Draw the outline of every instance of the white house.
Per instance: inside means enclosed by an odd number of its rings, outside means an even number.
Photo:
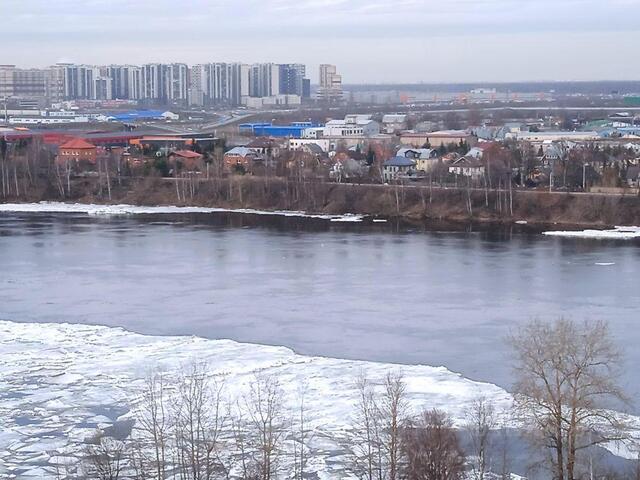
[[[475,180],[483,176],[485,169],[484,165],[476,159],[464,156],[463,156],[449,165],[448,169],[449,173],[469,177]]]
[[[323,137],[352,137],[356,136],[361,137],[368,137],[378,135],[380,132],[380,125],[374,121],[367,115],[347,115],[344,120],[331,120],[326,123],[323,132]]]

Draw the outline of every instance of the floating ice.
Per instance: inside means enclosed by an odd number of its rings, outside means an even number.
[[[408,396],[413,409],[439,408],[448,412],[459,426],[463,423],[466,409],[479,396],[491,398],[500,413],[506,414],[511,405],[511,395],[495,385],[471,381],[442,367],[396,365],[298,355],[288,348],[237,343],[229,340],[211,340],[194,337],[165,337],[140,335],[117,328],[81,325],[19,323],[0,321],[0,384],[5,386],[0,393],[0,471],[30,470],[29,475],[48,479],[43,466],[51,466],[51,458],[60,458],[82,450],[82,442],[91,437],[95,430],[131,416],[127,411],[131,408],[149,370],[159,367],[169,379],[195,359],[206,362],[211,375],[224,375],[227,395],[231,401],[244,395],[257,371],[278,377],[287,395],[286,406],[288,419],[296,415],[298,389],[304,383],[307,389],[305,399],[308,415],[307,424],[311,431],[309,464],[321,478],[339,478],[347,458],[336,459],[336,452],[345,450],[357,398],[356,379],[362,371],[373,381],[379,384],[387,372],[401,369],[406,379]]]
[[[506,425],[515,426],[509,414],[513,399],[508,392],[492,384],[471,381],[444,368],[419,365],[399,365],[304,356],[284,347],[244,344],[229,340],[212,340],[195,337],[165,337],[140,335],[122,329],[83,325],[0,322],[0,477],[55,479],[55,464],[82,451],[84,441],[92,437],[96,428],[103,428],[131,418],[146,375],[151,369],[160,369],[169,381],[195,360],[206,363],[209,375],[225,377],[225,394],[229,402],[242,399],[258,372],[278,378],[286,394],[284,406],[286,418],[294,418],[298,413],[297,393],[303,384],[306,388],[305,401],[309,434],[307,472],[321,478],[345,478],[344,469],[350,457],[348,449],[352,442],[349,434],[358,394],[354,383],[362,371],[378,387],[388,372],[402,370],[407,386],[407,397],[412,410],[437,408],[447,412],[458,427],[462,426],[470,404],[479,397],[490,399]],[[612,445],[619,453],[622,446]]]
[[[596,230],[590,229],[579,231],[549,231],[543,232],[544,235],[551,236],[600,239],[620,239],[624,240],[640,238],[640,227],[626,226],[617,226],[613,229],[605,230]]]
[[[0,203],[0,212],[15,213],[65,213],[112,216],[123,215],[162,214],[225,213],[240,213],[256,215],[269,215],[318,219],[340,222],[361,222],[365,216],[354,214],[337,215],[321,214],[313,214],[300,211],[285,211],[281,210],[273,211],[249,209],[235,209],[200,207],[158,206],[137,206],[125,204],[106,205],[56,202],[41,202],[39,203]]]

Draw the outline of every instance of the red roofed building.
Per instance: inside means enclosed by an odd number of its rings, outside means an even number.
[[[80,138],[74,138],[61,145],[58,150],[58,155],[56,159],[57,163],[62,164],[68,162],[73,162],[77,164],[82,163],[87,163],[95,165],[96,161],[96,154],[97,150],[96,146]]]
[[[203,160],[203,155],[189,150],[179,150],[172,152],[169,156],[169,163],[172,167],[176,165],[177,162],[180,162],[182,169],[193,171],[196,171],[201,169],[203,165],[202,158]]]

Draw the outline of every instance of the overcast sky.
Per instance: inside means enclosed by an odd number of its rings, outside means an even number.
[[[97,64],[183,61],[190,64],[215,61],[274,62],[299,62],[307,64],[312,81],[317,81],[318,63],[336,63],[346,83],[424,82],[472,82],[487,81],[640,79],[640,0],[0,0],[0,63],[14,63],[21,66],[44,66],[60,61]]]

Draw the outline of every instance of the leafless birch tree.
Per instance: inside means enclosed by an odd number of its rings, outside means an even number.
[[[510,338],[515,357],[515,372],[517,381],[514,390],[515,401],[518,410],[534,428],[545,447],[552,453],[550,462],[555,480],[576,480],[577,454],[593,445],[623,437],[623,426],[617,416],[609,409],[617,402],[624,402],[625,398],[618,382],[621,363],[621,354],[614,344],[606,323],[602,321],[578,323],[564,319],[549,323],[535,321],[525,326]]]

